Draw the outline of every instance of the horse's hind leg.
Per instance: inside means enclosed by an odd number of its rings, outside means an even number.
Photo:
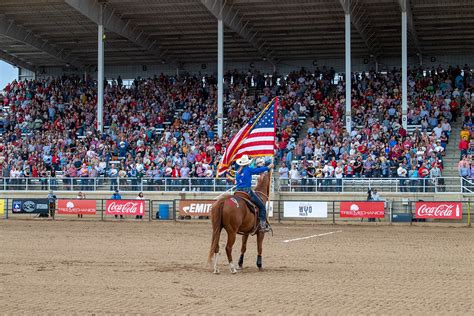
[[[234,265],[233,263],[232,256],[232,249],[236,239],[236,233],[233,231],[227,231],[228,235],[228,237],[226,247],[226,253],[228,258],[230,270],[233,274],[237,272],[237,270]]]
[[[257,260],[256,264],[259,270],[262,271],[263,269],[262,257],[262,253],[263,249],[262,250],[263,240],[265,235],[263,232],[259,231],[258,230],[257,237],[257,251],[258,255],[257,256]]]
[[[246,251],[246,248],[249,235],[243,235],[242,238],[241,254],[239,260],[238,265],[241,270],[243,267],[244,255]]]

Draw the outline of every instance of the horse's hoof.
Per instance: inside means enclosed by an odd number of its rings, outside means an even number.
[[[218,270],[214,270],[213,273],[217,275],[218,274],[220,274],[220,271]]]
[[[264,271],[263,267],[258,267],[259,272],[263,272]]]
[[[242,264],[241,266],[240,264],[237,269],[240,270],[244,269],[243,268]]]

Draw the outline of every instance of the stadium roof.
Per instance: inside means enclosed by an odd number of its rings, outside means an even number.
[[[357,57],[400,56],[401,46],[401,12],[406,0],[354,0],[347,6],[347,0],[223,0],[224,7],[220,9],[220,0],[138,0],[134,1],[116,0],[0,0],[0,58],[23,68],[34,69],[41,66],[64,66],[68,64],[79,68],[97,64],[97,25],[103,5],[103,21],[106,32],[105,64],[127,64],[182,63],[217,60],[217,16],[222,15],[225,27],[224,61],[253,61],[265,59],[276,64],[280,61],[344,56],[344,12],[352,12],[352,55]],[[410,55],[465,54],[474,50],[474,0],[407,0],[407,5]]]

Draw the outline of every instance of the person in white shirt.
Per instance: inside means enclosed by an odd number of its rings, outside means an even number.
[[[323,181],[323,188],[322,186],[323,191],[332,191],[332,179],[331,179],[334,175],[334,167],[329,163],[328,163],[324,166],[323,171],[324,178]]]
[[[342,185],[343,171],[342,163],[338,161],[337,166],[334,171],[334,176],[335,174],[337,188],[336,188],[338,192],[342,192]]]
[[[139,192],[139,193],[136,199],[139,200],[144,200],[144,197],[143,192]],[[136,219],[143,219],[143,215],[136,215]]]
[[[402,192],[406,192],[406,186],[405,188],[406,181],[405,179],[407,176],[408,171],[402,166],[404,165],[400,165],[397,170],[397,174],[400,179],[399,180],[401,191]]]
[[[284,184],[288,185],[289,173],[289,171],[285,163],[283,162],[282,162],[280,167],[278,170],[279,178],[284,181],[281,181],[282,185]]]
[[[441,123],[439,123],[434,129],[433,127],[433,132],[434,132],[437,139],[440,139],[441,135],[442,135],[443,129],[441,125]]]
[[[296,164],[292,164],[291,170],[290,170],[289,174],[291,182],[291,185],[297,186],[300,179],[300,174],[298,169],[297,168]]]

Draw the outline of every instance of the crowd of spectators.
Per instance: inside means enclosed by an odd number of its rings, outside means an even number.
[[[218,139],[216,131],[217,103],[215,77],[190,76],[176,77],[163,75],[148,79],[136,79],[131,86],[125,87],[121,79],[106,81],[104,101],[104,124],[106,128],[102,134],[97,130],[96,111],[97,96],[94,81],[71,77],[13,82],[7,85],[0,97],[0,107],[3,111],[0,157],[1,176],[5,178],[38,178],[45,187],[48,178],[62,177],[66,186],[77,177],[86,190],[91,178],[104,177],[112,178],[111,189],[126,178],[158,180],[162,178],[187,178],[194,177],[212,179],[215,175],[215,170],[229,138],[241,127],[243,123],[254,115],[276,94],[282,97],[282,105],[279,109],[278,125],[280,130],[297,137],[300,116],[305,114],[299,106],[298,100],[303,98],[299,89],[290,79],[281,81],[278,86],[258,73],[245,73],[230,72],[225,79],[225,110],[224,115],[227,119],[223,137]],[[249,92],[253,85],[263,86],[258,95]]]
[[[217,165],[229,139],[237,131],[274,96],[280,96],[282,101],[278,111],[277,126],[276,158],[281,165],[278,172],[280,178],[298,182],[305,178],[335,178],[338,184],[343,177],[399,177],[420,178],[441,176],[444,153],[451,134],[451,123],[462,114],[466,123],[474,123],[471,115],[473,79],[468,66],[445,69],[440,67],[426,71],[422,69],[409,70],[408,86],[408,124],[417,126],[411,133],[403,128],[401,122],[401,72],[396,69],[386,73],[367,72],[352,75],[352,111],[353,129],[350,135],[345,129],[344,117],[345,113],[344,80],[336,81],[333,68],[312,72],[302,69],[283,76],[270,76],[255,72],[240,73],[236,71],[227,73],[224,79],[224,115],[226,119],[223,138],[216,137],[217,106],[216,81],[215,77],[189,76],[174,77],[162,75],[146,79],[137,79],[129,86],[124,86],[121,78],[105,82],[104,122],[106,127],[103,133],[97,132],[96,111],[97,95],[94,81],[72,76],[65,77],[13,82],[7,85],[0,97],[0,108],[4,108],[0,152],[1,175],[5,178],[39,178],[45,186],[47,177],[61,177],[66,185],[76,177],[86,185],[89,179],[99,177],[112,178],[111,189],[126,178],[138,179],[145,178],[155,181],[165,178],[214,178]],[[298,134],[303,125],[300,117],[308,119],[308,131]]]
[[[386,73],[376,73],[372,71],[360,74],[354,74],[352,80],[352,113],[353,129],[350,134],[346,132],[343,118],[345,114],[345,92],[344,81],[340,81],[335,87],[335,91],[326,98],[316,95],[312,103],[313,114],[306,137],[297,141],[291,138],[284,152],[279,152],[283,161],[279,169],[280,178],[287,179],[290,184],[310,183],[302,179],[321,178],[335,178],[335,188],[339,189],[343,178],[412,178],[414,183],[424,183],[424,179],[430,178],[434,181],[442,176],[443,159],[451,134],[451,123],[456,121],[460,116],[460,110],[472,105],[474,81],[470,68],[466,65],[463,69],[458,67],[446,69],[440,67],[426,71],[420,68],[408,71],[408,124],[412,130],[406,130],[402,127],[401,90],[401,72],[396,69]],[[325,181],[311,181],[324,189]],[[464,114],[471,123],[471,112]]]

